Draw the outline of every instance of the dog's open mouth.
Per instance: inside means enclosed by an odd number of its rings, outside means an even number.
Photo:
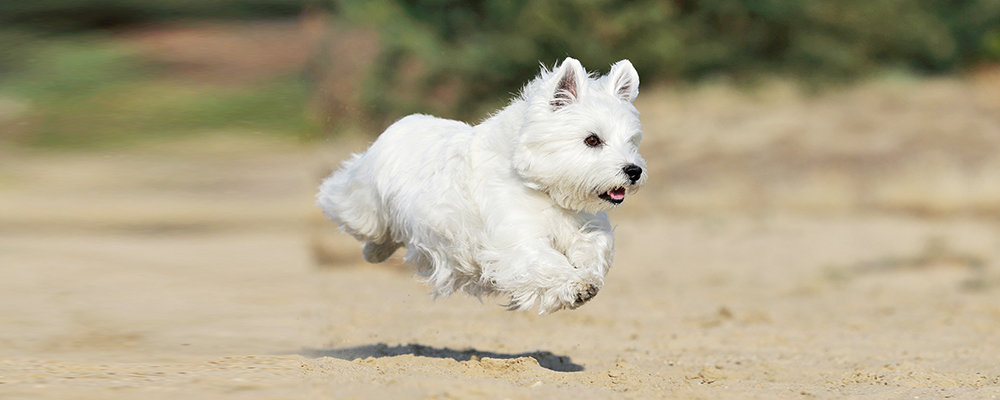
[[[618,187],[599,195],[599,197],[605,200],[614,204],[619,204],[623,202],[626,194],[626,189],[622,187]]]

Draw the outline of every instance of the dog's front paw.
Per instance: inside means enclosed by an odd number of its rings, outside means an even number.
[[[575,308],[582,305],[594,297],[595,297],[600,288],[592,284],[588,284],[585,289],[577,293],[575,300],[571,308]]]
[[[591,278],[578,281],[570,282],[560,287],[551,288],[542,294],[539,304],[539,311],[542,315],[565,309],[574,309],[581,306],[596,296],[602,285],[601,279],[596,277]]]
[[[553,256],[551,262],[513,262],[514,267],[500,270],[504,273],[486,277],[494,290],[510,296],[510,301],[506,306],[511,310],[523,311],[537,307],[540,314],[546,314],[565,309],[574,309],[584,304],[595,296],[603,285],[604,274],[600,271],[588,268],[578,268],[566,262],[566,258]],[[519,270],[515,269],[526,263],[532,267]]]

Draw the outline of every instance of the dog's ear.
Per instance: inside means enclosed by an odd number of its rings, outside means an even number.
[[[622,60],[612,65],[610,73],[608,75],[609,88],[616,97],[628,102],[633,102],[638,95],[639,77],[633,65],[627,60]]]
[[[554,72],[553,79],[557,82],[553,90],[550,105],[553,111],[557,110],[576,102],[581,91],[581,87],[587,77],[587,73],[578,60],[568,57],[563,62]]]

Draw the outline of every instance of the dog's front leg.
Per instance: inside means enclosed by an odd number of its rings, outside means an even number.
[[[596,269],[575,267],[566,256],[551,246],[551,241],[539,238],[535,240],[522,240],[514,244],[497,249],[488,256],[490,260],[484,263],[483,280],[492,285],[494,289],[510,296],[509,308],[513,310],[526,310],[537,304],[541,313],[550,313],[561,309],[578,307],[594,297],[603,284],[603,275]]]
[[[599,273],[602,277],[606,275],[612,266],[614,251],[614,240],[613,231],[608,216],[602,212],[595,215],[588,214],[583,216],[583,223],[581,228],[573,234],[573,238],[566,251],[566,255],[572,265],[577,268],[591,270]]]

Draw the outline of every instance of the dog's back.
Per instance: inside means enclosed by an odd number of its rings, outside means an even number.
[[[393,215],[420,215],[426,217],[448,218],[448,208],[461,206],[463,191],[453,187],[456,176],[468,175],[468,144],[472,137],[472,128],[465,123],[415,113],[392,124],[363,154],[357,154],[342,164],[341,169],[323,182],[318,195],[318,202],[325,214],[340,225],[343,230],[366,244],[364,254],[367,261],[382,262],[409,237],[414,237],[414,230],[425,229],[438,224],[401,226],[397,222],[412,220],[408,218],[392,218]]]

